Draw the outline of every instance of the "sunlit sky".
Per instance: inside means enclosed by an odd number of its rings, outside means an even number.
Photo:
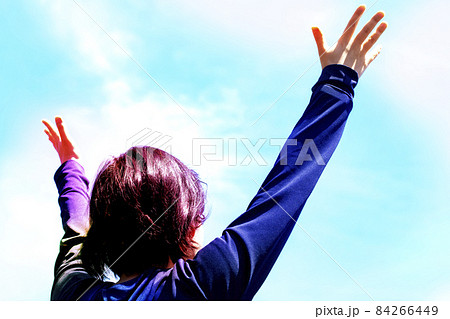
[[[130,137],[146,128],[172,138],[169,142],[172,153],[198,172],[208,186],[208,211],[210,216],[205,225],[205,244],[221,234],[222,230],[244,211],[274,162],[279,149],[265,141],[260,154],[267,164],[241,162],[249,154],[242,141],[246,139],[254,145],[259,139],[286,138],[308,104],[312,87],[321,73],[310,26],[319,26],[330,44],[338,38],[359,1],[304,0],[256,1],[86,1],[29,1],[5,0],[0,2],[2,39],[0,50],[0,239],[2,284],[0,295],[1,300],[48,300],[53,279],[53,268],[62,231],[53,176],[59,165],[59,159],[43,131],[42,119],[61,115],[78,149],[88,177],[93,180],[100,163],[111,155],[118,155],[130,146]],[[450,300],[449,212],[450,170],[448,53],[450,49],[447,21],[449,5],[444,1],[393,1],[379,0],[367,10],[362,20],[366,22],[377,10],[384,10],[389,27],[380,40],[384,50],[361,78],[356,90],[354,106],[341,142],[304,209],[299,222],[310,237],[299,227],[295,228],[286,246],[255,300],[370,300],[368,294],[376,300]],[[203,158],[200,166],[193,161],[193,139],[223,140],[224,158],[214,161]],[[237,144],[236,165],[230,165],[230,140]],[[274,101],[299,77],[298,82],[271,107]],[[159,87],[143,70],[159,82]],[[161,88],[169,92],[175,103]]]

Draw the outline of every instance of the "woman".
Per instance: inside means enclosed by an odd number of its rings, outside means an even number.
[[[67,137],[61,119],[55,118],[58,133],[45,121],[47,135],[58,153],[62,164],[55,174],[63,225],[65,232],[55,266],[55,276],[51,300],[251,300],[263,283],[284,246],[307,199],[340,140],[347,119],[352,107],[353,91],[359,78],[380,51],[368,53],[388,25],[384,22],[378,25],[375,32],[368,36],[385,15],[381,12],[376,13],[357,35],[353,38],[357,24],[365,9],[364,5],[356,9],[339,41],[328,51],[321,32],[318,28],[312,28],[323,70],[318,82],[313,86],[311,100],[267,177],[245,212],[229,225],[220,236],[201,249],[194,236],[204,221],[204,192],[198,176],[177,159],[166,152],[150,147],[134,147],[104,165],[94,183],[91,199],[88,193],[88,181],[71,142]],[[307,141],[313,141],[323,161],[317,162],[310,157],[299,160]],[[110,269],[121,279],[116,283],[103,281],[106,269]]]

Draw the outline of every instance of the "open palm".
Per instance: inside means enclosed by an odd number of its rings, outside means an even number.
[[[316,42],[321,63],[323,68],[328,65],[333,64],[343,64],[355,70],[360,77],[369,65],[377,56],[381,50],[381,46],[369,52],[387,27],[387,23],[383,22],[378,26],[375,32],[371,36],[370,34],[375,27],[381,20],[384,16],[383,12],[377,12],[371,19],[353,39],[352,38],[358,23],[366,7],[362,5],[358,7],[349,21],[343,33],[339,39],[332,47],[327,49],[327,45],[322,33],[318,27],[313,27],[312,30]]]
[[[46,133],[58,154],[62,164],[63,163],[71,159],[78,159],[79,157],[75,151],[74,147],[72,143],[68,138],[63,125],[61,117],[55,117],[55,121],[58,131],[57,133],[50,124],[46,120],[42,120],[42,123],[48,128],[43,131]]]

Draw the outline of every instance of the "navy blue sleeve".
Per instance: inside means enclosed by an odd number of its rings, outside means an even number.
[[[358,80],[358,75],[354,70],[342,65],[331,65],[324,68],[318,82],[313,86],[311,100],[304,113],[294,128],[274,165],[245,212],[229,225],[224,231],[221,237],[217,238],[200,250],[195,258],[186,262],[179,261],[174,269],[177,273],[177,280],[195,281],[206,298],[212,300],[251,300],[264,282],[286,242],[306,202],[334,151],[341,137],[349,114],[352,108],[354,89]]]
[[[59,196],[58,200],[61,212],[62,225],[64,230],[64,235],[60,243],[60,250],[55,263],[54,276],[55,276],[51,294],[51,300],[69,300],[81,294],[94,280],[86,271],[83,267],[79,257],[79,253],[89,227],[89,195],[88,190],[89,180],[85,177],[83,168],[76,160],[70,160],[63,163],[56,172],[54,178],[58,190]]]

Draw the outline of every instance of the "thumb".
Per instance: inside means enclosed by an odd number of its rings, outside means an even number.
[[[326,52],[326,44],[322,33],[318,27],[311,27],[313,34],[318,50],[319,56],[320,56]]]

